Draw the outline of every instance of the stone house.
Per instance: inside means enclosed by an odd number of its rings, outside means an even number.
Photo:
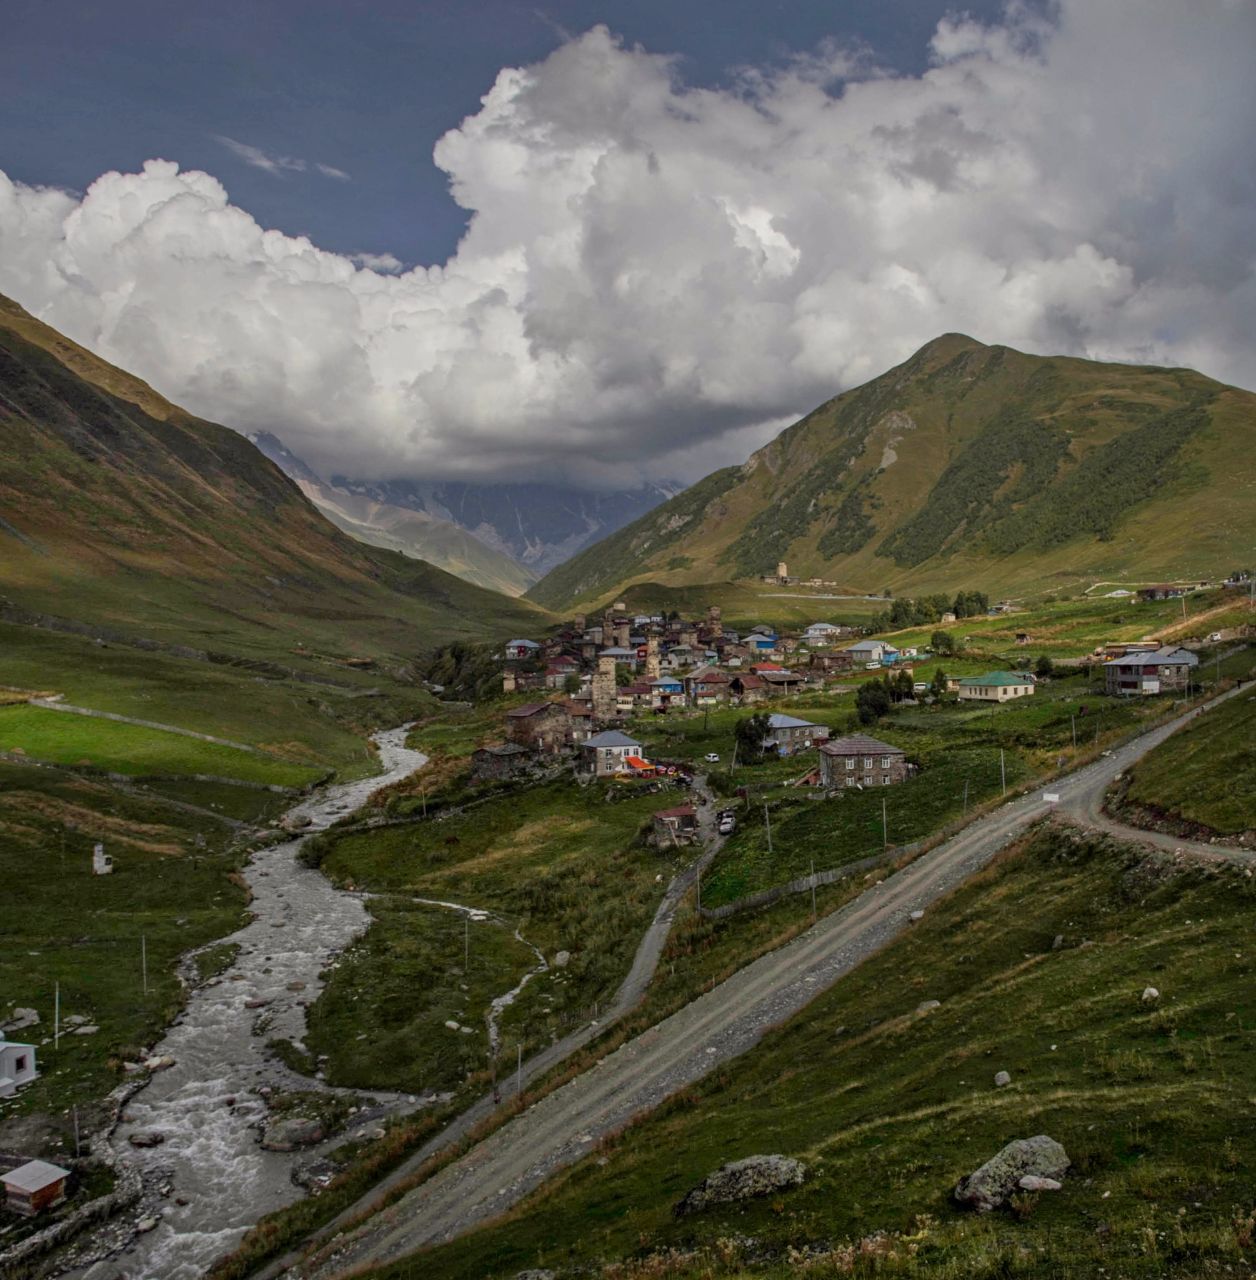
[[[695,707],[718,705],[729,700],[731,679],[729,675],[715,668],[705,667],[684,677],[684,685],[687,695]]]
[[[517,707],[505,712],[505,732],[510,741],[541,754],[558,754],[572,743],[570,718],[565,706],[558,702],[542,702]]]
[[[696,810],[692,805],[684,805],[656,812],[652,816],[653,833],[656,844],[661,848],[665,848],[690,843],[698,837],[699,831]]]
[[[821,784],[828,788],[892,785],[904,781],[909,773],[905,753],[902,749],[865,735],[851,735],[822,743],[819,748],[821,764]]]
[[[761,676],[751,673],[746,675],[736,674],[730,681],[730,694],[742,705],[752,705],[766,701],[771,693],[767,683]]]
[[[872,639],[865,639],[847,647],[845,652],[851,655],[853,661],[859,664],[892,662],[897,655],[898,649],[884,641]]]
[[[472,753],[472,765],[471,782],[506,780],[517,776],[525,770],[531,758],[531,753],[527,747],[513,743],[497,744],[479,748]]]
[[[580,745],[580,772],[602,778],[640,771],[650,768],[643,754],[642,743],[618,730],[606,730],[593,735]]]

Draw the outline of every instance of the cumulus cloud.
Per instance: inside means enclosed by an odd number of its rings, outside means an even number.
[[[256,146],[241,142],[228,136],[215,134],[214,139],[249,166],[260,169],[277,177],[289,172],[305,172],[311,169],[327,177],[345,181],[350,180],[350,175],[341,169],[316,161],[312,166],[301,158],[273,155]]]
[[[105,173],[83,197],[0,180],[0,290],[194,410],[245,430],[272,429],[316,466],[357,475],[515,479],[561,476],[597,485],[703,471],[740,458],[788,417],[883,370],[940,332],[955,330],[1030,350],[1189,365],[1242,385],[1255,386],[1256,78],[1250,74],[1256,12],[1250,4],[1164,0],[1062,0],[1049,13],[1014,6],[992,27],[956,17],[939,24],[923,76],[894,75],[834,46],[811,51],[786,67],[745,71],[727,90],[686,86],[674,59],[624,45],[603,27],[569,40],[538,65],[502,70],[477,112],[439,140],[434,155],[471,222],[449,262],[402,271],[392,256],[348,258],[256,224],[211,176],[153,160],[138,174]]]

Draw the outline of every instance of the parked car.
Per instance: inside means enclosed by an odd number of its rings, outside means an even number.
[[[714,752],[710,752],[705,755],[705,761],[708,763],[720,763],[720,755]]]
[[[736,825],[735,819],[731,815],[720,819],[717,830],[720,835],[728,835],[734,832]]]

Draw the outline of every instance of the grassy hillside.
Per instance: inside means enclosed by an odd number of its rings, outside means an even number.
[[[543,614],[416,561],[358,544],[321,517],[290,481],[242,435],[182,412],[142,383],[69,342],[6,300],[0,300],[0,595],[25,610],[83,621],[131,635],[273,659],[308,668],[353,658],[397,659],[451,636],[486,637],[535,626]]]
[[[773,570],[781,559],[802,578],[818,576],[864,592],[891,586],[900,595],[979,582],[991,592],[1071,586],[1094,576],[1133,574],[1145,579],[1212,576],[1256,551],[1256,466],[1244,444],[1256,420],[1256,395],[1220,384],[1189,370],[1106,364],[1065,357],[1035,357],[952,333],[930,343],[904,364],[816,409],[737,468],[720,471],[554,571],[527,593],[549,607],[604,599],[630,583],[650,580],[668,586],[747,578]]]
[[[1194,834],[1230,836],[1256,832],[1256,690],[1252,690],[1194,720],[1136,765],[1120,790],[1117,806],[1132,821],[1162,821],[1202,830]],[[1241,657],[1249,677],[1254,664],[1252,652],[1248,651]]]
[[[1253,1259],[1252,1169],[1256,1162],[1256,1130],[1247,1101],[1256,1006],[1249,941],[1254,883],[1240,871],[1179,865],[1135,849],[1047,829],[991,867],[752,1051],[605,1144],[494,1225],[371,1274],[394,1280],[483,1280],[541,1266],[565,1275],[782,1278],[799,1274],[958,1277],[1202,1276],[1246,1273]],[[950,1188],[1009,1140],[1046,1132],[1064,1145],[1074,1165],[1060,1193],[1020,1196],[1013,1210],[978,1216],[953,1205]],[[727,1161],[766,1151],[796,1156],[809,1168],[802,1188],[676,1221],[671,1208],[700,1178]],[[1148,984],[1161,989],[1158,1002],[1139,999]],[[1010,1071],[1011,1086],[993,1087],[998,1070]]]

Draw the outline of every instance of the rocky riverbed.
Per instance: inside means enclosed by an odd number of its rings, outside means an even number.
[[[171,1060],[127,1103],[113,1141],[120,1154],[138,1164],[147,1184],[160,1187],[160,1204],[146,1197],[143,1232],[110,1230],[111,1241],[132,1236],[125,1251],[72,1273],[90,1280],[113,1280],[117,1277],[195,1280],[260,1217],[302,1195],[292,1173],[320,1149],[285,1152],[263,1149],[258,1137],[267,1109],[262,1092],[326,1087],[289,1071],[266,1046],[271,1039],[287,1038],[300,1048],[306,1027],[306,1008],[321,991],[320,973],[370,922],[361,897],[336,890],[320,872],[304,867],[295,857],[304,840],[364,803],[372,793],[423,766],[426,756],[405,746],[405,726],[375,734],[383,772],[373,778],[329,787],[303,800],[287,816],[288,825],[301,825],[301,836],[258,852],[244,873],[252,892],[253,921],[229,938],[240,950],[225,973],[192,991],[186,1008],[154,1051],[154,1060]],[[360,1114],[373,1128],[381,1115],[415,1109],[428,1099],[378,1093]]]

